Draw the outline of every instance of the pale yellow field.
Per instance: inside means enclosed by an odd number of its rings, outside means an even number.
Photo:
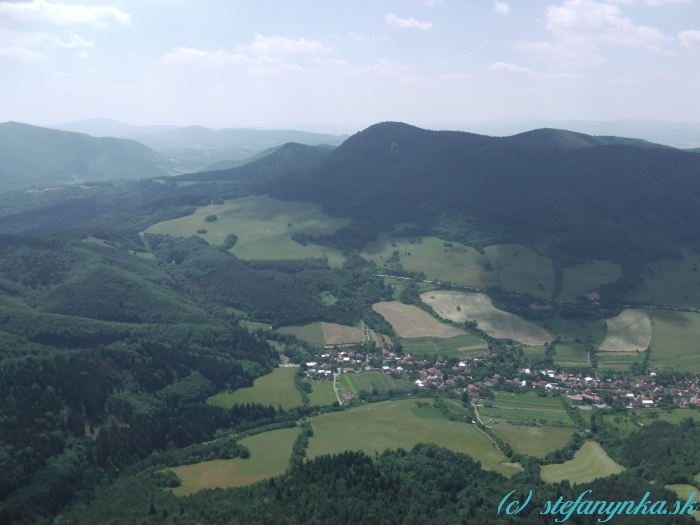
[[[159,223],[148,228],[145,232],[155,234],[167,234],[184,237],[199,235],[212,245],[222,245],[229,233],[235,233],[238,237],[238,242],[230,251],[242,259],[298,259],[327,257],[331,266],[341,266],[345,259],[340,251],[323,246],[310,244],[304,246],[290,239],[293,233],[305,233],[313,235],[332,234],[338,229],[349,224],[349,220],[330,217],[321,212],[317,205],[309,203],[277,200],[265,195],[225,201],[224,205],[211,205],[199,207],[193,215]],[[215,214],[219,219],[212,222],[205,222],[204,217]],[[208,232],[200,235],[195,233],[199,229],[204,229]]]
[[[546,330],[515,315],[495,308],[492,304],[490,297],[484,294],[454,291],[431,291],[421,294],[421,299],[432,307],[441,317],[457,322],[476,321],[479,328],[495,338],[502,339],[511,339],[530,344],[539,344],[550,341],[553,337]]]
[[[644,309],[625,309],[617,316],[606,320],[607,328],[607,335],[599,350],[603,351],[626,352],[643,351],[650,345],[652,333],[651,323],[649,317],[649,311]]]
[[[375,261],[381,268],[395,250],[399,251],[401,264],[407,269],[413,271],[423,271],[430,280],[444,280],[459,284],[482,288],[493,286],[499,286],[506,290],[528,293],[543,297],[551,297],[555,283],[554,270],[550,259],[538,255],[533,251],[521,245],[505,244],[486,247],[484,255],[472,248],[453,241],[451,247],[444,246],[445,241],[436,237],[421,237],[421,242],[410,243],[408,238],[392,238],[389,233],[384,233],[379,236],[378,240],[367,244],[361,253],[365,259]],[[489,271],[484,267],[488,262],[493,269]]]
[[[573,301],[580,295],[596,289],[602,284],[610,283],[614,282],[622,276],[620,265],[607,261],[594,261],[589,264],[568,267],[563,269],[562,283],[563,287],[559,295],[559,298],[566,301]]]
[[[587,483],[595,479],[605,477],[622,472],[625,468],[611,459],[598,443],[589,440],[575,454],[573,459],[560,464],[545,465],[541,469],[541,477],[545,482],[554,483],[567,479],[572,483]]]
[[[441,323],[424,311],[415,306],[394,301],[392,302],[382,302],[373,304],[373,309],[382,315],[393,327],[399,337],[406,338],[431,337],[445,338],[456,337],[454,336],[465,334],[463,330],[450,326]]]
[[[354,343],[360,343],[365,341],[364,332],[358,328],[332,323],[321,322],[326,345],[330,345]]]

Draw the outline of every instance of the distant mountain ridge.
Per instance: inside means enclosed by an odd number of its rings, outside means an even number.
[[[398,223],[420,224],[416,231],[479,247],[504,242],[526,242],[578,257],[620,259],[634,256],[642,259],[677,254],[679,244],[700,246],[697,233],[700,229],[700,158],[695,154],[634,139],[592,136],[560,130],[543,129],[502,138],[460,132],[430,131],[400,123],[385,122],[358,132],[328,155],[297,173],[276,179],[261,189],[274,197],[320,203],[328,214],[352,218],[357,226],[339,232],[329,242],[358,249],[379,231]]]
[[[89,119],[47,126],[47,128],[88,134],[95,137],[104,137],[129,138],[136,139],[140,137],[172,130],[178,128],[178,126],[172,125],[155,125],[141,126],[128,124],[110,119],[102,118]]]
[[[117,138],[98,138],[83,134],[44,128],[13,122],[0,123],[0,157],[3,161],[0,165],[0,189],[6,191],[57,186],[84,181],[102,181],[112,179],[135,179],[168,175],[166,159],[137,141]]]

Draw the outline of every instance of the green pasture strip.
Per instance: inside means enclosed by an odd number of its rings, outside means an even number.
[[[664,487],[676,493],[683,504],[688,500],[693,493],[695,493],[694,499],[700,503],[700,496],[697,495],[700,491],[698,488],[691,485],[685,484],[678,484],[674,485],[667,485]],[[700,511],[695,511],[692,515],[696,521],[700,521]]]
[[[300,339],[306,341],[315,347],[322,348],[325,346],[325,337],[321,323],[314,323],[306,325],[283,327],[277,330],[279,333],[293,335]]]
[[[588,441],[575,454],[573,459],[560,464],[546,465],[541,468],[541,477],[545,482],[554,483],[567,479],[572,483],[587,483],[595,479],[605,477],[622,472],[624,468],[611,459],[597,442]]]
[[[337,400],[333,386],[333,382],[332,378],[322,380],[315,380],[311,381],[313,391],[308,395],[309,397],[310,405],[315,406],[319,406],[330,405]]]
[[[300,427],[275,430],[259,434],[244,439],[239,442],[250,450],[251,456],[247,459],[236,458],[227,460],[216,460],[166,469],[171,470],[182,480],[181,486],[170,490],[177,496],[183,496],[191,494],[203,489],[221,488],[245,486],[266,479],[283,474],[287,469],[292,450],[293,443],[300,431]]]
[[[252,403],[258,403],[273,406],[276,410],[280,406],[286,410],[302,404],[294,383],[294,377],[298,368],[277,368],[272,373],[255,379],[253,387],[239,389],[231,393],[223,392],[209,398],[207,402],[213,405],[229,408],[235,404]]]
[[[644,280],[643,284],[634,289],[628,298],[638,302],[688,308],[700,309],[700,257],[684,250],[682,260],[668,259],[662,259],[648,264],[644,273]]]
[[[339,376],[338,380],[346,388],[355,395],[362,391],[372,392],[375,388],[380,394],[392,389],[397,390],[410,390],[414,385],[406,378],[395,379],[378,371],[371,371],[358,374],[351,373],[351,374],[344,373]]]
[[[455,357],[473,357],[479,355],[484,355],[488,353],[488,349],[485,342],[477,336],[467,334],[445,339],[430,337],[426,337],[406,339],[401,339],[400,342],[405,353],[418,354],[438,354],[442,356]],[[469,348],[482,345],[482,348]]]
[[[500,423],[492,426],[492,431],[506,441],[517,453],[530,455],[542,458],[551,452],[564,447],[568,442],[573,434],[573,430],[558,428],[536,426],[514,425],[504,423]]]
[[[560,344],[556,346],[556,353],[554,359],[555,365],[571,367],[588,367],[588,357],[583,344],[571,343],[566,344]]]
[[[326,454],[336,454],[348,450],[356,451],[361,450],[370,455],[389,449],[401,448],[409,450],[418,443],[434,443],[454,451],[465,453],[482,462],[484,468],[497,471],[507,476],[513,475],[519,469],[503,464],[508,460],[503,454],[495,450],[491,443],[475,425],[448,421],[433,408],[418,408],[413,400],[398,400],[364,405],[341,412],[324,414],[311,419],[315,435],[310,441],[308,452],[309,459]]]
[[[657,365],[671,367],[675,370],[683,371],[700,372],[700,347],[698,343],[700,339],[700,314],[687,312],[654,309],[651,314],[652,334],[650,363],[652,367]]]

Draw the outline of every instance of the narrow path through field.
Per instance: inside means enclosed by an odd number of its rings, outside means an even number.
[[[487,428],[491,428],[491,427],[486,425],[481,419],[479,414],[478,411],[477,405],[473,402],[472,401],[472,405],[474,408],[475,414],[479,422]]]
[[[338,393],[336,386],[336,380],[339,374],[340,373],[334,373],[333,376],[333,386],[334,392],[339,403],[341,405],[343,404]]]
[[[364,333],[366,339],[366,343],[370,343],[371,339],[370,329],[366,326],[362,320],[360,320],[361,327]]]

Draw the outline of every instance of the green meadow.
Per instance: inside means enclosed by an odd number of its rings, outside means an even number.
[[[306,325],[283,327],[277,330],[279,332],[285,334],[293,335],[305,341],[318,348],[323,348],[325,345],[325,337],[321,323],[314,323]]]
[[[630,296],[632,300],[644,303],[659,304],[671,306],[700,309],[700,258],[684,250],[682,260],[664,259],[648,264],[645,272],[643,284],[636,288]]]
[[[325,380],[311,381],[313,391],[309,395],[308,393],[310,405],[315,406],[319,406],[330,405],[334,402],[338,401],[333,386],[333,378]]]
[[[675,370],[696,372],[700,371],[700,314],[667,310],[660,310],[656,309],[652,311],[651,320],[652,325],[651,356],[650,360],[652,366],[664,366],[671,367]]]
[[[294,377],[298,368],[276,368],[272,373],[258,378],[254,382],[254,386],[237,390],[231,393],[223,392],[209,398],[207,402],[213,405],[229,408],[235,404],[252,403],[258,403],[272,406],[276,409],[280,406],[286,410],[301,404],[301,399],[294,383]]]
[[[621,267],[617,264],[607,261],[592,261],[588,264],[580,265],[563,268],[562,285],[562,290],[559,295],[559,299],[567,301],[573,301],[579,296],[583,294],[596,289],[602,284],[610,283],[614,282],[622,276]]]
[[[331,217],[322,213],[319,206],[309,203],[277,200],[265,195],[225,201],[224,205],[211,205],[200,207],[192,215],[156,224],[147,229],[146,233],[163,234],[184,237],[199,235],[213,245],[222,245],[229,234],[234,232],[238,237],[238,242],[230,251],[242,259],[298,259],[327,257],[330,265],[336,267],[341,266],[345,259],[340,251],[313,244],[305,246],[292,240],[291,235],[295,233],[304,233],[313,235],[332,234],[338,229],[348,225],[350,220]],[[213,222],[205,222],[205,217],[216,214],[217,220]],[[206,229],[206,234],[196,234],[197,229]]]
[[[348,450],[361,450],[370,455],[389,449],[401,448],[409,450],[418,443],[434,443],[454,451],[465,453],[482,462],[484,468],[497,471],[509,477],[520,469],[506,464],[507,458],[494,448],[486,436],[474,425],[450,421],[435,408],[418,408],[413,400],[400,400],[365,405],[342,412],[324,414],[311,419],[314,431],[307,453],[309,458],[327,454],[335,454]]]
[[[531,420],[561,423],[573,427],[573,423],[565,411],[559,398],[555,397],[540,397],[534,394],[516,394],[505,392],[495,392],[495,399],[491,401],[496,408],[478,408],[482,420],[492,419],[525,420]]]
[[[424,337],[419,338],[403,339],[400,340],[404,352],[414,355],[427,354],[438,354],[442,356],[455,357],[472,357],[485,354],[488,350],[485,342],[477,336],[466,334],[448,338]]]
[[[450,281],[454,283],[481,288],[492,286],[499,286],[506,290],[531,293],[543,297],[551,297],[555,283],[554,270],[550,260],[521,245],[505,244],[486,247],[484,255],[471,248],[452,241],[452,246],[444,246],[445,241],[436,237],[421,237],[421,242],[408,242],[418,238],[391,238],[389,231],[380,235],[377,240],[367,244],[361,253],[364,258],[376,262],[381,269],[386,261],[392,257],[392,252],[398,250],[401,264],[410,271],[425,272],[428,279]]]
[[[266,479],[283,474],[287,469],[292,450],[293,443],[300,431],[300,427],[272,431],[259,434],[244,439],[239,442],[250,450],[251,456],[247,459],[236,458],[227,460],[216,460],[166,469],[175,472],[182,481],[181,486],[170,490],[178,496],[185,496],[206,488],[220,488],[244,486]]]
[[[566,367],[589,367],[587,353],[583,344],[573,343],[566,343],[556,345],[556,353],[554,359],[554,363],[559,366]]]
[[[505,423],[500,423],[492,426],[492,431],[506,441],[517,453],[531,455],[542,458],[552,451],[557,450],[565,446],[573,434],[572,430],[560,428],[544,427],[539,426],[537,427],[521,425],[513,425]]]
[[[405,378],[395,379],[378,371],[371,371],[369,372],[363,372],[359,374],[351,373],[350,374],[344,373],[337,378],[337,385],[340,395],[358,395],[360,391],[372,392],[375,388],[380,394],[392,389],[397,390],[409,390],[415,385]]]
[[[678,484],[674,485],[666,485],[665,488],[669,489],[677,494],[679,498],[683,503],[689,499],[694,492],[695,494],[695,500],[700,502],[700,497],[697,495],[700,491],[698,488],[691,485],[685,484]],[[696,521],[700,521],[700,512],[696,511],[692,514]]]
[[[598,443],[591,441],[587,441],[575,454],[573,459],[560,464],[546,465],[541,468],[541,477],[545,482],[556,483],[566,479],[573,483],[586,483],[598,478],[605,477],[622,472],[624,468],[611,459]]]

